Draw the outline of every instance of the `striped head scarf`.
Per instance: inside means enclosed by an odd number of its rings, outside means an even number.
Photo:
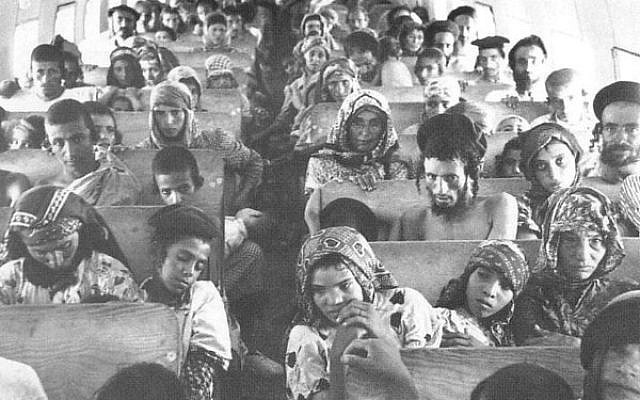
[[[191,93],[188,87],[182,83],[169,80],[166,80],[153,87],[150,97],[150,103],[149,124],[151,131],[151,140],[157,147],[162,148],[171,145],[182,145],[188,148],[192,141],[197,134],[197,128],[193,110]],[[182,109],[185,115],[185,120],[182,131],[177,138],[168,138],[161,132],[155,118],[155,108],[161,105],[178,108]]]

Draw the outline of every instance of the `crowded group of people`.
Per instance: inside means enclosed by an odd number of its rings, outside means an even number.
[[[0,301],[2,305],[125,302],[166,304],[183,322],[178,376],[156,364],[136,364],[120,370],[95,393],[98,400],[139,398],[142,389],[159,399],[212,399],[224,392],[242,395],[243,366],[250,362],[285,378],[281,394],[289,399],[345,399],[345,370],[360,370],[372,382],[384,382],[388,398],[413,400],[421,396],[400,356],[400,349],[547,346],[579,347],[585,375],[582,399],[633,399],[640,393],[640,282],[616,274],[626,254],[622,238],[640,235],[640,83],[620,80],[604,86],[590,99],[583,72],[573,68],[553,69],[543,39],[533,34],[522,38],[478,37],[479,16],[471,5],[451,9],[446,20],[433,19],[425,7],[387,4],[252,1],[222,5],[214,0],[142,0],[108,9],[109,30],[75,45],[59,35],[33,49],[28,71],[16,71],[0,83],[1,158],[51,172],[35,179],[26,173],[0,171],[0,206],[13,207],[1,248]],[[368,243],[382,239],[396,241],[474,240],[479,242],[459,276],[452,275],[433,305],[408,282],[398,282]],[[145,222],[151,231],[152,272],[140,280],[109,224],[95,207],[141,205],[146,182],[120,156],[137,148],[155,152],[149,169],[158,210]],[[525,363],[505,367],[477,385],[471,399],[577,399],[578,395],[562,376],[539,366]],[[323,186],[332,182],[350,183],[366,193],[376,191],[383,180],[411,181],[426,200],[389,220],[361,201],[343,197],[323,206],[319,200]],[[268,358],[258,332],[269,295],[269,263],[289,264],[293,296],[287,327],[276,331],[282,354]],[[235,134],[199,120],[222,90],[240,99],[240,131]],[[415,86],[423,93],[423,112],[412,119],[415,124],[400,131],[384,90],[412,90]],[[6,386],[39,399],[47,398],[36,374],[28,367],[0,357],[0,384],[18,376],[21,385]],[[221,182],[209,182],[197,152],[204,149],[223,159],[225,181],[224,205],[211,203],[210,190],[222,190]],[[148,112],[147,135],[137,144],[126,140],[116,117],[121,111]],[[530,120],[515,112],[496,120],[487,104],[493,102],[514,106],[545,101],[549,111]],[[522,193],[480,193],[485,177],[525,179],[530,187]],[[539,239],[538,259],[526,259],[518,239]],[[225,287],[217,287],[210,279],[215,258],[221,260]],[[179,54],[205,53],[204,65],[181,65]],[[85,83],[83,73],[104,68],[105,85]],[[232,65],[234,57],[249,57],[252,65],[244,69]],[[384,5],[386,12],[373,22],[373,9]],[[487,168],[489,154],[497,154],[494,170]],[[424,272],[429,275],[429,254],[424,254]],[[497,138],[507,138],[499,150],[493,148]],[[213,210],[223,207],[223,224]]]

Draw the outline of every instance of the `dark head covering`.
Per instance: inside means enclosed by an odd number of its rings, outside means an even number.
[[[558,374],[535,364],[523,363],[517,363],[502,368],[478,384],[471,394],[471,400],[489,399],[494,400],[571,400],[575,399],[575,395],[567,382]]]
[[[314,96],[315,104],[332,101],[332,98],[328,90],[326,83],[331,76],[337,73],[349,76],[352,80],[352,92],[356,91],[360,89],[359,83],[357,77],[357,69],[354,63],[349,59],[343,57],[327,61],[321,68],[318,75],[318,79]]]
[[[601,120],[603,110],[610,104],[614,102],[622,101],[636,103],[640,104],[640,83],[631,81],[617,81],[601,89],[594,98],[593,103],[594,112],[598,120]]]
[[[466,291],[469,278],[477,268],[483,267],[503,275],[511,285],[514,300],[523,290],[529,278],[529,267],[525,257],[518,245],[511,241],[505,240],[488,240],[482,242],[473,252],[461,276],[455,279],[450,280],[443,289],[435,306],[455,309],[466,306]],[[503,309],[480,323],[490,330],[495,339],[501,344],[507,344],[500,341],[510,341],[509,334],[505,333],[513,315],[514,301],[513,301]]]
[[[587,280],[589,283],[610,273],[620,265],[625,255],[623,244],[614,216],[614,208],[610,200],[602,193],[595,189],[586,187],[574,187],[559,190],[552,194],[547,201],[542,228],[542,240],[535,272],[541,271],[557,280],[562,281],[570,285],[558,270],[558,252],[560,233],[568,231],[595,230],[603,236],[607,251],[599,266]]]
[[[376,256],[365,238],[353,228],[341,226],[324,229],[309,237],[302,246],[298,258],[296,270],[296,283],[298,307],[298,314],[294,319],[294,323],[314,326],[318,326],[322,318],[313,301],[313,294],[309,287],[314,269],[314,265],[328,256],[339,256],[346,265],[362,289],[364,302],[373,302],[375,292],[379,290],[397,288],[397,282],[385,268]]]
[[[459,16],[464,15],[469,16],[473,18],[476,18],[476,11],[473,7],[469,6],[460,6],[451,11],[448,15],[447,20],[451,21],[455,21],[455,19]]]
[[[108,10],[108,17],[112,16],[114,12],[119,11],[131,13],[134,17],[135,22],[139,19],[140,15],[136,10],[126,5],[119,5],[114,7],[113,7]]]
[[[344,45],[347,55],[349,55],[354,47],[360,48],[365,51],[370,50],[374,57],[378,58],[379,48],[379,44],[377,39],[371,34],[365,31],[355,31],[348,35],[345,40]]]
[[[25,274],[34,284],[38,284],[38,277],[47,282],[48,277],[42,277],[42,269],[27,260],[31,260],[23,240],[25,236],[36,242],[54,240],[77,231],[84,232],[91,235],[89,246],[91,250],[109,255],[127,265],[127,261],[110,228],[99,213],[81,197],[68,190],[56,186],[48,185],[33,188],[23,193],[18,200],[11,217],[5,235],[5,261],[26,257]],[[87,238],[80,237],[80,243],[85,242]]]
[[[496,48],[494,49],[504,50],[504,45],[511,42],[506,38],[501,36],[495,35],[497,36],[489,36],[479,39],[472,41],[471,44],[477,46],[479,50],[486,49],[491,49]]]
[[[568,130],[559,124],[553,123],[543,123],[532,128],[520,134],[521,152],[521,161],[520,168],[525,176],[532,186],[532,192],[540,193],[545,199],[548,195],[536,180],[535,175],[535,171],[531,164],[539,152],[541,150],[555,140],[566,145],[574,156],[576,168],[576,174],[572,186],[576,186],[580,178],[579,163],[582,157],[583,151],[574,135]]]
[[[157,241],[172,241],[187,237],[195,237],[207,240],[211,240],[222,237],[219,223],[214,217],[210,217],[201,210],[195,207],[179,204],[174,204],[162,208],[150,217],[148,221],[149,225],[153,227],[155,231],[153,237]]]
[[[437,138],[442,138],[442,140],[462,142],[471,144],[484,156],[486,149],[486,144],[483,143],[472,120],[463,114],[451,113],[445,113],[434,116],[423,123],[420,127],[417,134],[417,141],[419,149],[424,152],[428,142]]]
[[[582,366],[586,372],[584,383],[584,400],[599,400],[600,396],[602,373],[602,364],[609,349],[630,344],[640,344],[640,292],[632,291],[619,296],[600,312],[587,328],[581,340],[581,352],[580,357]]]
[[[375,214],[367,205],[357,200],[350,198],[339,198],[332,201],[324,207],[319,216],[321,227],[322,229],[337,226],[349,226],[357,230],[369,241],[373,241],[377,240],[377,218]]]
[[[449,20],[437,20],[433,21],[427,25],[425,33],[425,41],[427,41],[427,45],[432,45],[435,35],[440,32],[448,32],[452,34],[457,41],[459,34],[459,29],[457,25],[453,22]]]

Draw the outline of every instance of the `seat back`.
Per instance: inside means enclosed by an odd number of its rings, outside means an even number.
[[[469,399],[472,391],[479,383],[500,369],[512,364],[525,362],[539,365],[561,375],[577,394],[582,393],[583,373],[579,357],[580,349],[576,347],[515,347],[511,348],[483,348],[467,349],[463,348],[441,349],[426,349],[402,351],[402,360],[409,370],[421,399],[427,400],[464,400]],[[352,399],[374,398],[383,393],[384,388],[381,383],[371,381],[352,372],[347,378],[347,398]]]
[[[135,363],[144,362],[158,363],[177,373],[180,347],[180,332],[175,312],[166,306],[158,304],[135,304],[112,303],[100,304],[29,306],[21,305],[0,308],[0,325],[2,329],[2,339],[0,343],[0,356],[30,365],[37,373],[50,400],[84,400],[92,398],[96,390],[120,369]]]

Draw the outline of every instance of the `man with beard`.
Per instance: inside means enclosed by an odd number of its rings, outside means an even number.
[[[599,176],[609,183],[620,183],[626,177],[633,174],[640,174],[640,83],[628,81],[618,81],[601,89],[596,95],[593,102],[594,113],[599,122],[594,130],[594,142],[599,144],[601,148],[600,164],[598,169],[594,175]]]
[[[498,90],[488,94],[486,101],[499,101],[504,99],[513,97],[520,101],[538,101],[542,102],[547,100],[547,94],[544,83],[545,83],[547,51],[545,46],[541,38],[535,35],[530,35],[517,42],[508,54],[509,66],[513,73],[513,78],[516,86],[515,91],[507,90]]]
[[[479,175],[485,150],[471,120],[460,114],[440,114],[426,121],[418,130],[417,141],[422,154],[424,185],[418,179],[418,188],[426,188],[430,203],[407,210],[401,217],[398,226],[392,229],[390,240],[457,240],[516,239],[518,206],[514,197],[506,193],[500,193],[488,196],[477,196]]]
[[[63,176],[57,178],[56,184],[60,184],[81,197],[88,203],[95,206],[115,206],[136,204],[141,192],[141,186],[138,180],[127,167],[109,151],[101,162],[96,161],[94,147],[99,139],[99,134],[87,109],[80,103],[74,100],[66,99],[55,103],[48,109],[45,121],[45,128],[51,152],[64,164]]]
[[[84,40],[80,45],[85,64],[90,64],[107,67],[110,65],[109,54],[118,47],[133,47],[134,40],[137,36],[136,29],[136,25],[140,15],[136,10],[125,5],[119,5],[109,9],[108,14],[110,25],[110,30],[102,33],[97,37],[91,37]]]
[[[356,31],[347,36],[345,43],[345,51],[347,58],[353,61],[357,68],[360,81],[370,83],[375,86],[380,79],[379,75],[378,46],[379,48],[378,40],[372,35],[364,31]]]
[[[27,112],[46,111],[53,102],[66,98],[72,98],[81,101],[96,101],[101,94],[100,90],[95,87],[80,87],[68,89],[63,86],[63,77],[65,73],[64,60],[64,53],[53,45],[43,44],[36,47],[31,53],[30,74],[33,80],[33,86],[29,89],[21,89],[8,99],[0,98],[0,107],[13,112]]]
[[[455,9],[450,12],[447,19],[453,22],[458,26],[459,34],[455,43],[453,52],[454,62],[451,63],[451,68],[458,72],[472,72],[475,70],[476,60],[478,53],[472,42],[477,39],[477,18],[475,8],[468,6],[462,6]]]

